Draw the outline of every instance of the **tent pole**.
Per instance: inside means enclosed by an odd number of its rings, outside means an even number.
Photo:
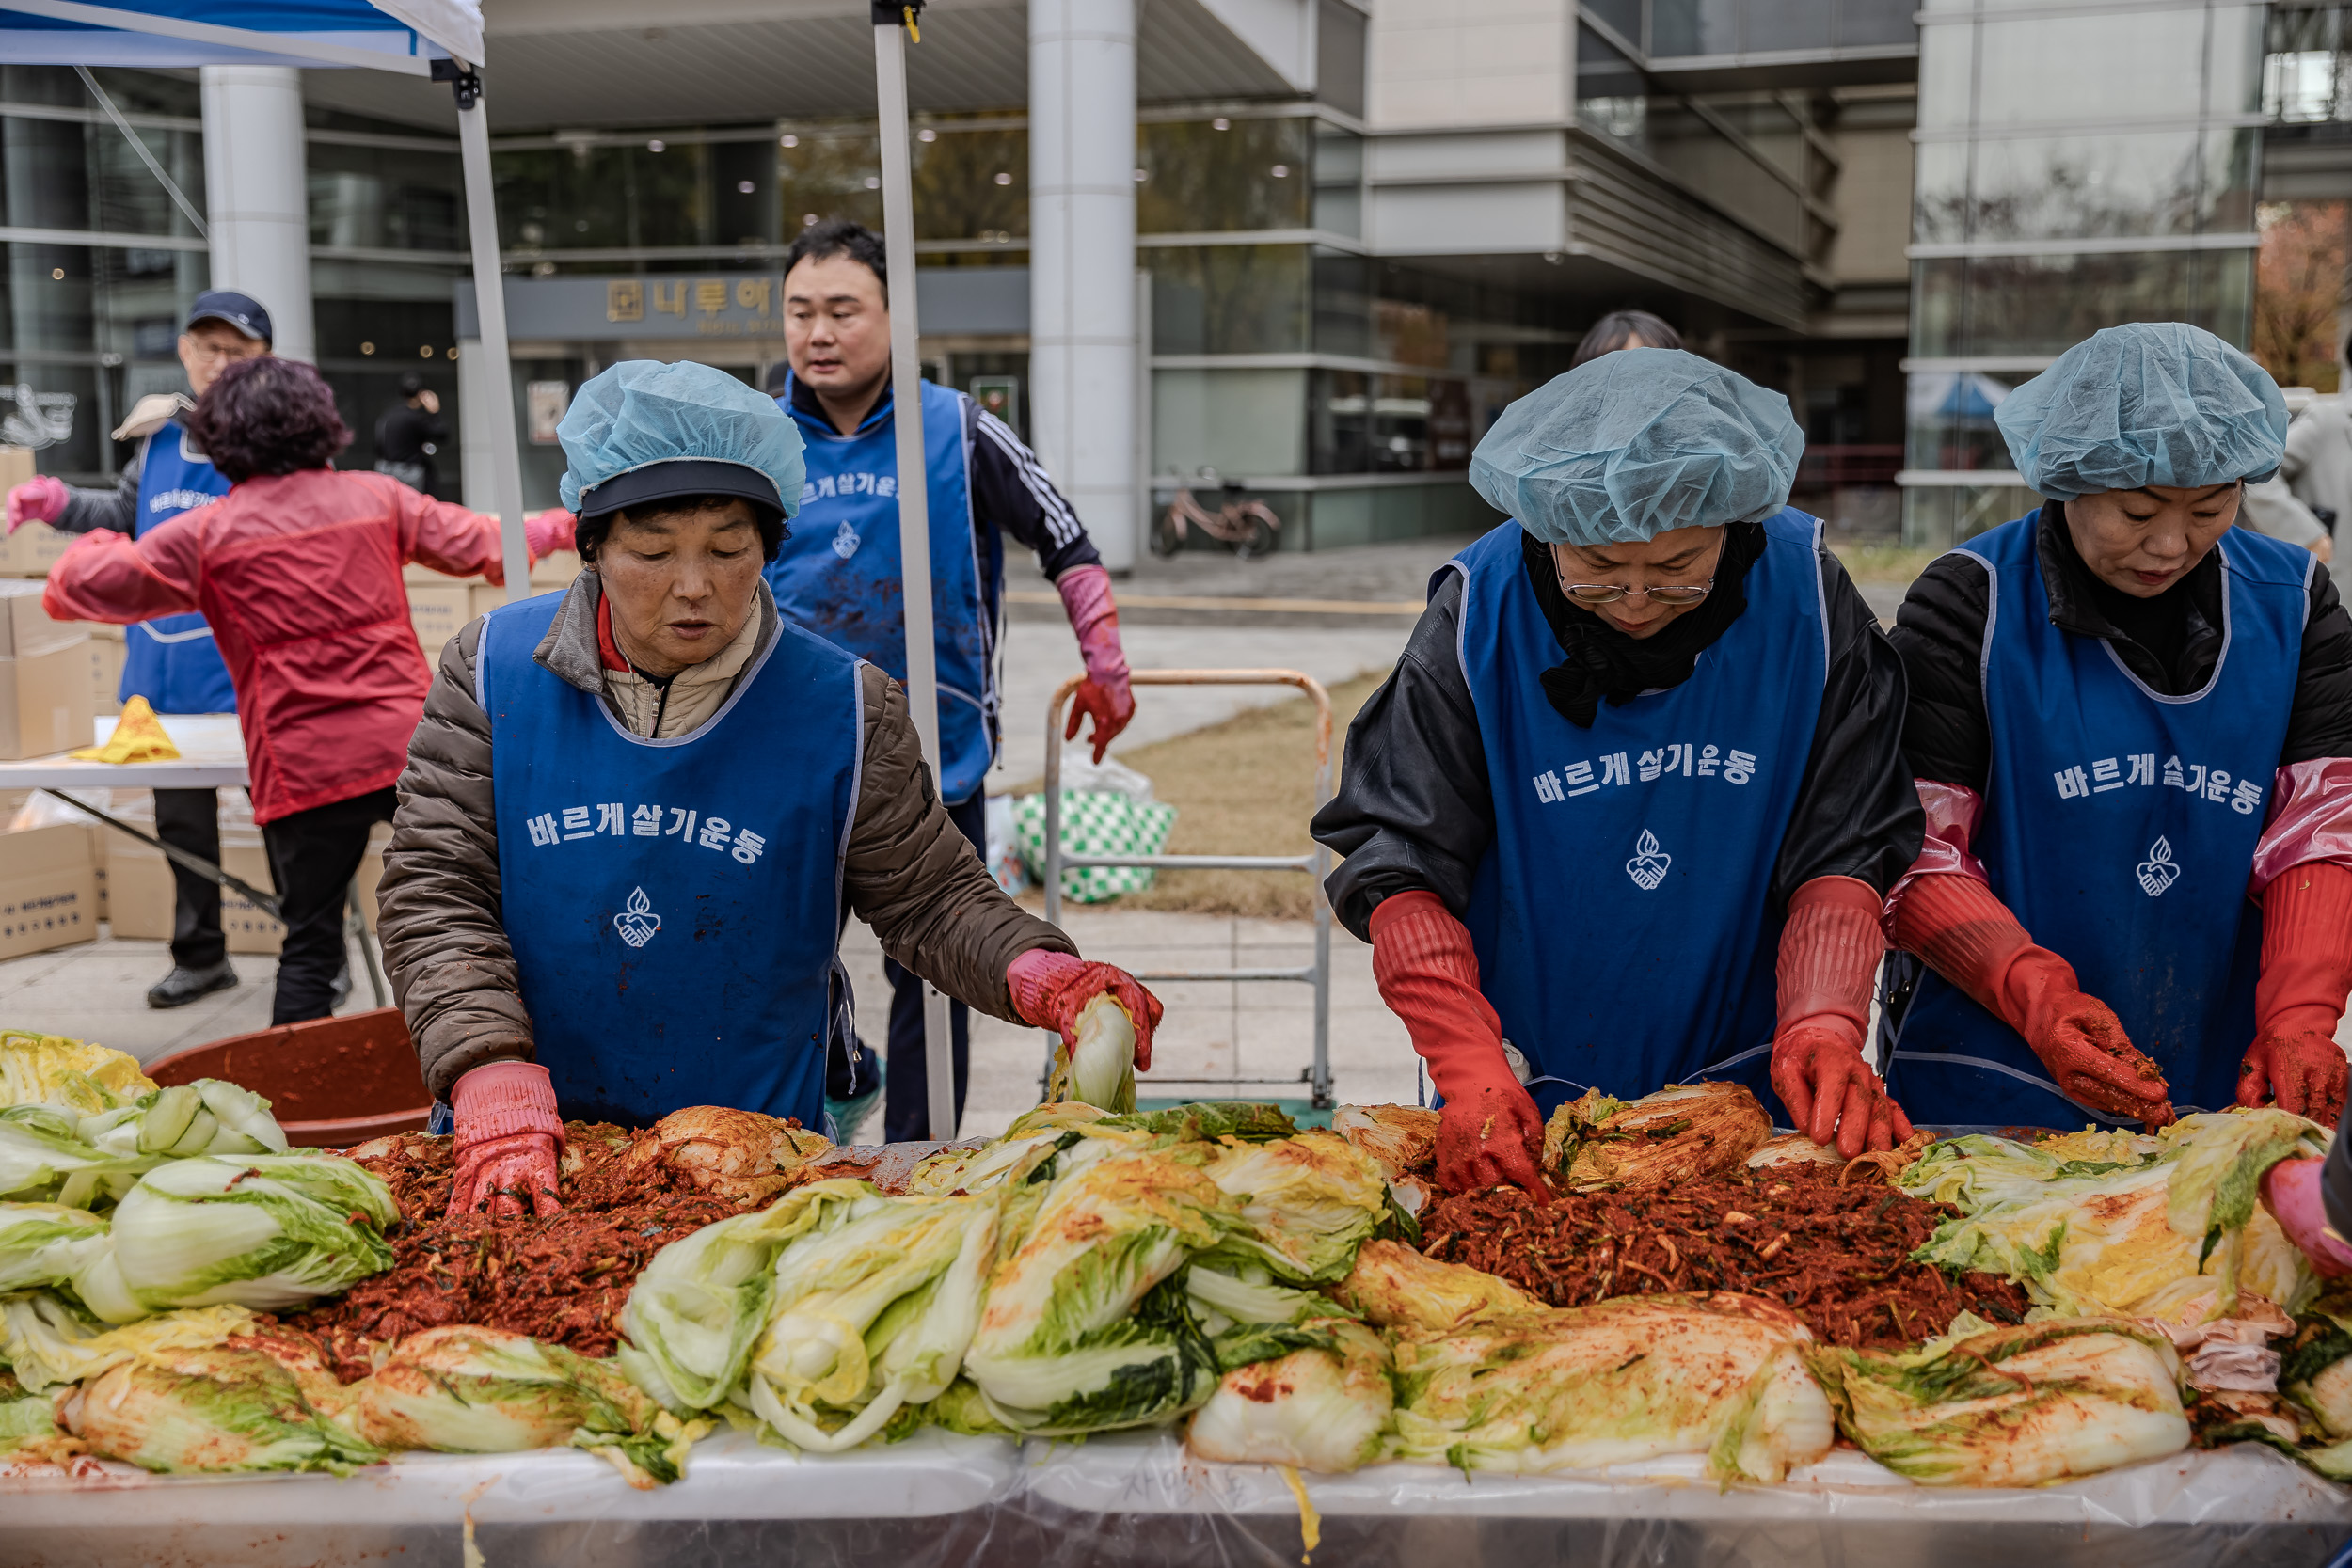
[[[910,21],[917,8],[873,0],[884,233],[893,262],[890,304],[893,401],[910,713],[936,783],[941,768],[924,428],[920,395],[915,259],[902,15]],[[927,1101],[930,1136],[945,1142],[956,1136],[953,1061],[947,998],[926,979],[923,983]]]
[[[462,62],[453,87],[459,113],[461,150],[480,338],[477,351],[485,360],[474,384],[488,389],[487,425],[495,502],[500,517],[505,583],[508,602],[531,595],[530,577],[499,239],[485,113],[481,102],[480,77]]]

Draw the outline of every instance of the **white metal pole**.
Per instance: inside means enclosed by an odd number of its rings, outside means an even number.
[[[500,517],[506,592],[509,603],[531,594],[516,419],[499,238],[485,116],[478,88],[458,94],[461,151],[480,336],[478,353],[485,359],[471,384],[485,395],[487,434],[496,509]]]
[[[890,301],[893,402],[910,712],[936,784],[941,769],[924,430],[921,402],[908,104],[900,8],[875,3],[873,9],[885,245],[892,258]],[[946,1142],[956,1137],[952,1042],[947,998],[927,980],[923,981],[928,1120],[932,1138]]]

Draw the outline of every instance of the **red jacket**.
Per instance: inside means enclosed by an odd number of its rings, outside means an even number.
[[[246,480],[216,502],[182,514],[134,540],[113,531],[94,530],[67,550],[50,570],[42,605],[52,618],[126,624],[190,610],[204,614],[232,679],[249,764],[254,817],[259,823],[390,786],[402,772],[431,677],[412,627],[401,568],[412,561],[454,576],[503,580],[498,520],[432,499],[382,474],[315,469]]]

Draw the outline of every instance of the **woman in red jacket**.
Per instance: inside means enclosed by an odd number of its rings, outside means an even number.
[[[431,680],[411,625],[401,568],[412,561],[453,575],[503,582],[498,521],[426,497],[384,475],[333,470],[331,461],[352,439],[319,372],[303,362],[266,356],[233,365],[219,374],[187,420],[189,431],[232,485],[229,495],[133,538],[104,529],[88,532],[52,566],[43,603],[51,617],[124,624],[197,610],[206,616],[235,687],[255,818],[262,832],[286,928],[273,1011],[274,1024],[328,1016],[333,983],[344,961],[341,909],[373,823],[392,819],[397,780]],[[569,514],[547,513],[529,525],[535,555],[568,544]]]

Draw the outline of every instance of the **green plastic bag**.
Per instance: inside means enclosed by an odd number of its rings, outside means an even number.
[[[1140,800],[1118,792],[1064,790],[1061,796],[1060,825],[1063,853],[1085,855],[1154,855],[1163,852],[1176,816],[1176,807],[1163,802]],[[1156,874],[1150,868],[1112,867],[1063,868],[1062,895],[1075,901],[1091,903],[1150,889]],[[1021,798],[1016,805],[1015,827],[1022,856],[1031,874],[1042,883],[1045,859],[1045,802],[1042,793]]]

